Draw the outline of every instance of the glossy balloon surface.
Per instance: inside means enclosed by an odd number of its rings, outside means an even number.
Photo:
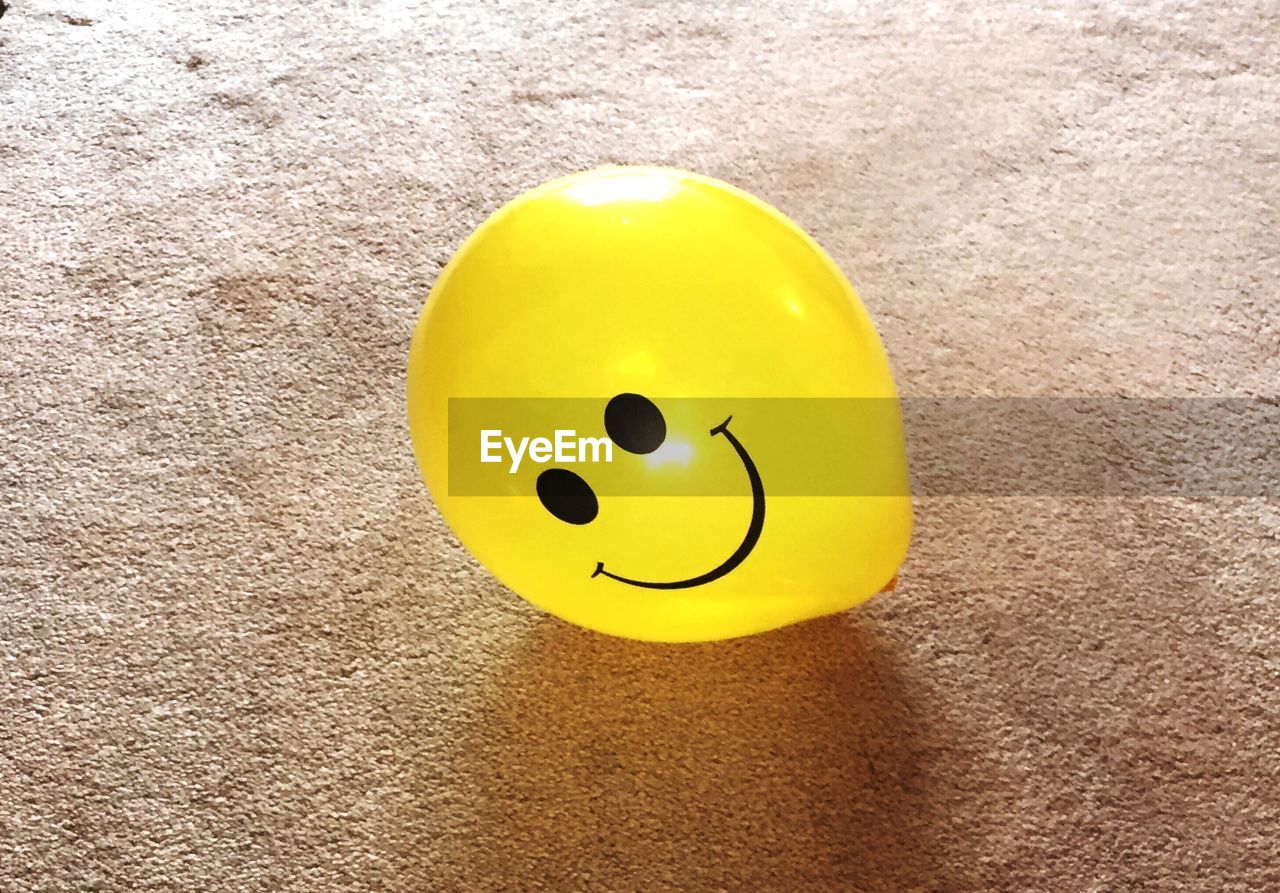
[[[772,207],[728,185],[689,173],[657,168],[611,168],[557,180],[515,199],[479,227],[448,264],[429,296],[412,342],[406,385],[410,431],[423,476],[446,521],[476,558],[507,586],[535,605],[574,623],[615,635],[665,641],[717,639],[751,633],[851,607],[889,584],[908,549],[911,521],[905,456],[891,371],[872,322],[845,278],[815,242]],[[463,407],[481,406],[492,430],[526,428],[558,400],[575,407],[578,434],[612,440],[612,462],[523,462],[517,474],[485,465],[496,488],[477,495],[467,485],[480,431],[460,428]],[[779,411],[813,398],[876,398],[893,406],[892,421],[872,438],[779,424]],[[882,495],[783,486],[800,469],[822,463],[858,463],[889,485]],[[726,482],[708,495],[691,486],[702,479]]]

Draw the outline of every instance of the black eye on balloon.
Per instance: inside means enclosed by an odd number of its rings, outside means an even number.
[[[605,427],[610,438],[621,448],[634,454],[645,454],[653,452],[663,443],[666,435],[666,425],[662,414],[654,403],[642,395],[625,392],[612,398],[605,408]]]
[[[598,515],[598,499],[585,480],[575,473],[566,469],[552,468],[544,471],[537,477],[536,490],[539,499],[545,508],[558,519],[571,524],[583,525],[592,521]]]

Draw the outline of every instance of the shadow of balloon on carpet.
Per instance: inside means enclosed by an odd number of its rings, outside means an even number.
[[[927,834],[932,818],[925,725],[898,670],[897,659],[866,620],[856,613],[825,618],[755,637],[713,644],[656,645],[609,638],[545,618],[495,675],[457,744],[452,767],[471,791],[466,832],[453,835],[450,861],[470,889],[902,889],[937,882]]]

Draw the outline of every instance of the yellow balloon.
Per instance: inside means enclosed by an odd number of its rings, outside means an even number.
[[[891,586],[907,550],[912,516],[900,415],[890,368],[873,324],[847,280],[817,244],[775,208],[725,183],[679,170],[621,166],[552,181],[512,201],[479,226],[447,265],[426,302],[411,345],[407,385],[408,418],[414,449],[429,490],[457,537],[501,582],[540,608],[571,622],[612,635],[659,641],[713,640],[749,634],[848,608]]]

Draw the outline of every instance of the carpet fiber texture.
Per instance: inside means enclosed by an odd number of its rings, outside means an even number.
[[[1274,396],[1280,370],[1280,9],[1275,2],[971,4],[667,3],[117,2],[15,0],[0,22],[0,883],[4,891],[1280,891],[1280,506],[1265,499],[923,497],[901,586],[858,610],[745,640],[675,648],[608,639],[544,617],[487,576],[449,534],[417,477],[401,397],[408,340],[429,285],[468,232],[500,204],[544,179],[607,163],[664,163],[722,177],[771,201],[815,235],[861,290],[907,395]]]

